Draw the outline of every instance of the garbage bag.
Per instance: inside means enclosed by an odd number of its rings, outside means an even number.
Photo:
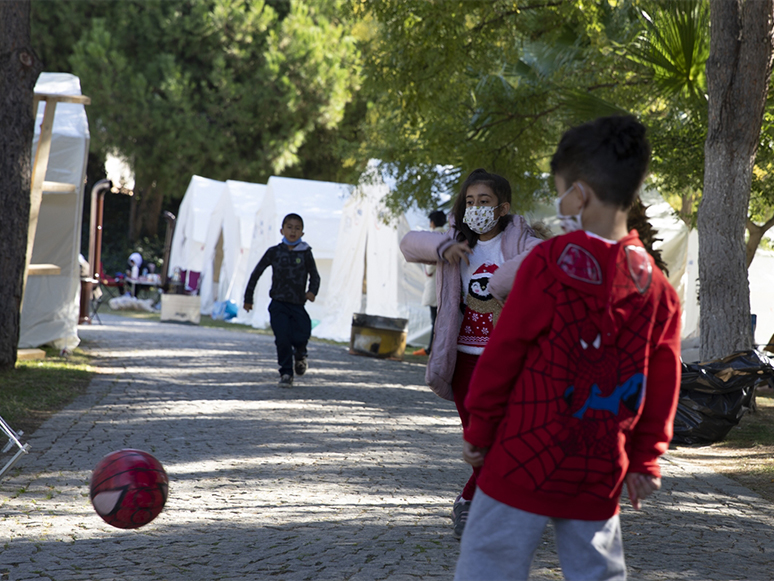
[[[228,321],[236,316],[238,312],[238,306],[232,301],[216,301],[213,306],[211,316],[213,320],[221,320]]]
[[[770,359],[759,351],[751,350],[736,353],[720,359],[701,363],[682,364],[680,393],[674,425],[673,444],[703,445],[721,441],[740,420],[748,410],[757,385],[765,382],[774,386],[774,367]]]

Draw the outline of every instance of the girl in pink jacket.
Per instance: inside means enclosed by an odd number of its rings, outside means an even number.
[[[534,246],[542,241],[522,217],[510,214],[511,186],[504,177],[477,168],[466,179],[454,204],[450,219],[450,229],[444,233],[411,231],[401,240],[401,249],[406,261],[437,265],[437,316],[434,337],[426,372],[426,382],[441,397],[455,402],[463,427],[467,424],[468,414],[464,402],[475,365],[486,344],[513,283],[518,266]],[[461,537],[475,488],[478,468],[474,468],[472,475],[454,504],[452,512],[455,536]]]

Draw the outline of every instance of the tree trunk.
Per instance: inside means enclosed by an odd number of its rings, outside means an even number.
[[[136,225],[139,227],[137,234],[152,237],[156,237],[158,234],[159,224],[161,217],[163,205],[163,194],[154,182],[144,190],[143,195],[140,200]]]
[[[710,0],[711,20],[710,54],[707,64],[709,119],[705,153],[705,174],[704,193],[698,210],[701,359],[708,360],[753,347],[744,235],[748,212],[752,171],[759,138],[772,61],[772,31],[774,24],[774,0]]]
[[[31,149],[34,132],[33,89],[42,66],[30,46],[30,0],[0,1],[0,128],[0,221],[0,324],[0,370],[12,369],[16,361],[20,327],[20,316],[30,208],[31,173]]]
[[[163,193],[157,186],[155,181],[150,180],[147,186],[140,176],[136,176],[136,183],[135,194],[132,200],[132,215],[130,235],[130,240],[134,242],[139,241],[143,235],[154,237],[158,235],[159,225],[161,220],[163,204]]]
[[[765,233],[774,226],[774,216],[770,217],[764,225],[760,226],[756,224],[748,218],[747,223],[747,228],[749,235],[746,245],[746,265],[748,269],[754,258],[757,249]]]

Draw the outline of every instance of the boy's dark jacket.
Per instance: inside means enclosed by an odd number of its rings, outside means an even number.
[[[256,284],[261,275],[267,267],[272,266],[272,284],[269,296],[274,300],[303,305],[306,301],[307,280],[309,280],[308,292],[318,295],[320,279],[310,245],[302,241],[294,247],[290,248],[286,244],[281,243],[268,249],[258,263],[252,273],[246,288],[244,302],[252,304]]]
[[[521,510],[552,517],[587,520],[606,520],[618,512],[618,502],[627,472],[660,475],[657,458],[665,451],[671,438],[680,382],[680,306],[677,294],[645,250],[634,230],[614,245],[581,231],[553,238],[537,246],[523,262],[491,338],[476,367],[465,403],[470,415],[464,438],[475,446],[489,448],[477,485],[490,497]]]

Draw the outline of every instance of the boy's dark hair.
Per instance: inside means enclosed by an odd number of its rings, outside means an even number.
[[[295,213],[291,213],[289,214],[288,214],[284,217],[282,222],[281,227],[284,227],[286,223],[290,220],[296,220],[300,222],[303,229],[304,225],[304,224],[303,220],[300,215],[299,215]]]
[[[472,171],[462,185],[452,210],[455,222],[454,227],[457,231],[456,239],[459,243],[467,240],[470,248],[474,248],[479,239],[479,235],[471,230],[463,221],[466,208],[466,194],[469,187],[478,184],[484,184],[490,187],[498,200],[498,204],[511,203],[512,197],[512,191],[508,179],[480,168]],[[513,218],[509,213],[499,219],[498,226],[501,231],[505,229],[508,224],[512,222]]]
[[[433,224],[435,228],[440,228],[444,226],[447,222],[446,215],[442,210],[436,210],[429,214],[428,218]]]
[[[560,175],[569,185],[581,179],[591,186],[599,199],[605,204],[617,206],[627,210],[631,207],[648,170],[651,148],[645,136],[646,129],[633,115],[601,117],[590,122],[571,128],[564,133],[551,160],[551,169],[554,175]]]

